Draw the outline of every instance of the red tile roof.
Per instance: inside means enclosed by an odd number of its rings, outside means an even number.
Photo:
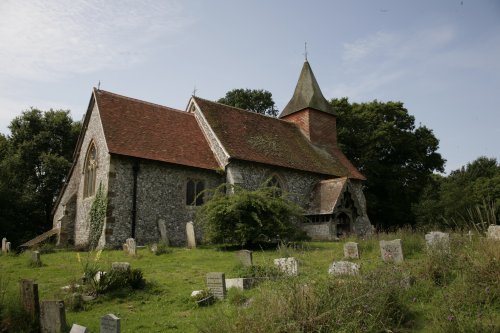
[[[212,151],[193,114],[111,93],[101,90],[94,90],[108,148],[111,153],[160,161],[207,169],[216,169],[220,167],[216,160]]]
[[[237,159],[256,162],[334,176],[341,177],[347,176],[352,177],[349,168],[343,163],[343,159],[347,160],[343,154],[331,154],[315,146],[303,135],[295,124],[236,108],[194,97],[195,102],[199,107],[218,138],[232,159]]]

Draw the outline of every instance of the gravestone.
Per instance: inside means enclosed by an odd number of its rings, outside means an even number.
[[[274,264],[283,272],[287,275],[292,276],[297,276],[298,274],[298,264],[297,260],[293,257],[290,257],[286,258],[282,258],[274,259]]]
[[[500,225],[491,225],[488,227],[487,234],[487,238],[490,239],[496,240],[500,240]]]
[[[221,272],[211,272],[206,275],[206,279],[207,287],[214,296],[219,299],[224,299],[226,295],[226,293],[225,274]]]
[[[136,243],[134,238],[128,238],[126,241],[126,245],[127,253],[130,255],[134,256],[137,254]]]
[[[113,314],[108,314],[102,317],[101,318],[100,329],[100,333],[120,333],[121,329],[120,320],[120,318],[119,318]]]
[[[42,266],[41,258],[40,257],[40,252],[38,251],[32,251],[31,255],[31,259],[32,265],[38,267]]]
[[[130,263],[126,262],[113,262],[111,265],[111,269],[117,271],[128,271],[132,268],[130,268]]]
[[[20,280],[20,287],[21,303],[22,307],[25,311],[27,313],[31,316],[32,321],[36,320],[39,316],[40,307],[39,302],[38,288],[38,284],[31,280],[25,279]]]
[[[166,223],[163,219],[159,219],[158,222],[158,228],[160,233],[161,241],[168,245],[169,245]]]
[[[225,281],[226,285],[226,289],[235,288],[242,290],[250,289],[253,285],[254,281],[254,279],[250,278],[234,278],[232,279],[226,279]]]
[[[343,248],[344,250],[344,258],[349,259],[359,259],[358,243],[354,242],[348,242],[346,243],[345,243]]]
[[[71,333],[89,333],[89,330],[85,327],[77,324],[73,324],[71,329],[70,332]]]
[[[359,273],[360,265],[358,264],[346,261],[338,261],[332,263],[329,268],[328,273],[332,275],[358,275]]]
[[[434,232],[427,233],[425,236],[426,245],[428,250],[434,249],[435,250],[440,250],[449,251],[450,249],[449,239],[449,235],[450,234],[437,231],[432,231]]]
[[[2,253],[5,253],[6,251],[6,247],[7,239],[4,237],[2,240]]]
[[[11,251],[11,242],[6,242],[6,253],[10,253]]]
[[[469,230],[467,236],[468,234],[469,240],[471,243],[472,241],[473,234],[471,230]]]
[[[252,251],[246,250],[241,250],[236,253],[236,254],[242,265],[246,267],[249,267],[253,265]]]
[[[402,243],[401,239],[394,239],[396,240],[388,241],[382,240],[378,243],[380,244],[381,255],[384,262],[400,263],[404,261],[403,256]]]
[[[67,327],[66,322],[64,302],[61,300],[42,300],[40,308],[40,325],[42,333],[55,333],[66,332]]]
[[[193,221],[192,223],[191,221],[186,223],[186,229],[187,243],[187,247],[190,248],[196,248],[196,240],[195,235]]]

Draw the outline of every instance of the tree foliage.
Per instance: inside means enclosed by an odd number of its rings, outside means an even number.
[[[11,134],[6,136],[0,134],[0,228],[8,238],[16,243],[26,240],[35,235],[50,229],[52,225],[51,212],[56,197],[71,165],[72,156],[80,128],[80,123],[72,120],[68,111],[60,110],[50,110],[45,112],[33,108],[26,111],[11,121],[9,127]]]
[[[196,221],[202,225],[205,239],[212,243],[220,243],[245,245],[272,240],[294,240],[302,235],[296,223],[302,218],[303,210],[297,205],[288,199],[287,194],[276,195],[276,187],[263,186],[253,192],[240,188],[234,188],[234,193],[226,195],[224,189],[232,185],[227,184],[212,191],[210,200],[197,211]]]
[[[272,94],[268,91],[260,89],[234,89],[227,92],[225,97],[219,99],[217,102],[227,105],[236,107],[257,113],[273,117],[277,116],[279,111],[276,109],[275,104],[272,98]]]
[[[368,207],[368,214],[373,224],[386,228],[396,226],[415,223],[415,218],[411,208],[417,201],[426,185],[431,181],[433,172],[438,171],[442,172],[445,161],[437,151],[439,142],[431,130],[424,126],[415,127],[415,118],[411,115],[401,102],[380,102],[376,100],[366,103],[350,103],[346,97],[341,99],[333,99],[331,103],[338,113],[337,124],[338,141],[344,153],[353,163],[367,177],[365,193]]]

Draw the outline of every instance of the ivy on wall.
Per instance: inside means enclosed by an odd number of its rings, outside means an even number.
[[[89,224],[90,226],[88,243],[91,250],[95,249],[97,246],[103,229],[107,206],[107,198],[104,192],[103,187],[101,182],[93,200],[89,216]]]

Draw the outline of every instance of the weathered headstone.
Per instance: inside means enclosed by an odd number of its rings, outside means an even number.
[[[403,262],[403,256],[402,243],[401,239],[394,239],[396,240],[388,241],[382,240],[379,242],[380,244],[381,255],[384,262],[388,262],[399,263]]]
[[[100,333],[120,333],[121,331],[120,318],[119,318],[113,314],[108,314],[102,317],[101,318],[100,329]]]
[[[32,265],[38,267],[42,266],[42,264],[40,256],[40,252],[38,251],[32,251],[31,256],[31,261]]]
[[[346,261],[338,261],[332,263],[329,268],[328,273],[332,275],[358,275],[359,273],[360,266],[359,264]]]
[[[167,232],[167,228],[166,223],[163,219],[159,219],[158,222],[158,228],[160,233],[161,241],[168,245],[169,245],[169,241]]]
[[[449,239],[449,235],[450,234],[437,231],[432,231],[434,232],[427,233],[425,236],[426,245],[428,250],[440,250],[449,251],[450,249]]]
[[[4,238],[2,238],[2,253],[5,253],[6,251],[6,246],[7,240],[4,236]]]
[[[27,313],[31,316],[31,320],[36,320],[39,316],[40,307],[39,302],[38,288],[38,284],[32,280],[24,279],[20,281],[20,286],[21,304],[26,313]]]
[[[468,235],[470,243],[471,241],[472,243],[473,234],[474,233],[470,230],[469,230],[467,235]]]
[[[219,299],[224,299],[226,295],[226,293],[225,274],[221,272],[210,272],[212,273],[207,273],[206,278],[207,287],[214,296]]]
[[[89,333],[89,330],[85,327],[77,324],[73,324],[71,329],[70,332],[71,333]]]
[[[235,288],[242,290],[250,289],[253,285],[254,281],[254,279],[250,278],[233,278],[231,279],[226,279],[225,281],[226,285],[226,289]]]
[[[345,243],[343,248],[344,250],[344,258],[349,259],[359,259],[358,243],[354,242],[348,242],[346,243]]]
[[[125,242],[122,246],[122,250],[128,254],[128,246]]]
[[[137,254],[136,243],[134,238],[128,238],[126,241],[127,250],[128,254],[134,256]]]
[[[130,263],[126,262],[113,262],[111,265],[111,269],[117,271],[128,271],[132,268],[130,268]]]
[[[196,248],[196,239],[195,235],[193,221],[192,223],[191,221],[186,223],[186,229],[187,243],[187,247],[190,248]]]
[[[248,267],[252,266],[253,264],[252,251],[246,250],[241,250],[237,252],[237,256],[243,266]]]
[[[282,258],[274,259],[274,263],[281,271],[290,276],[297,276],[298,274],[298,264],[297,260],[293,257],[289,257],[287,258]]]
[[[490,225],[488,228],[487,234],[487,238],[490,239],[496,240],[500,240],[500,225]]]
[[[11,242],[6,242],[6,253],[10,253],[11,251]]]
[[[64,303],[62,300],[42,300],[40,308],[40,325],[42,333],[56,333],[65,332],[67,328]]]

